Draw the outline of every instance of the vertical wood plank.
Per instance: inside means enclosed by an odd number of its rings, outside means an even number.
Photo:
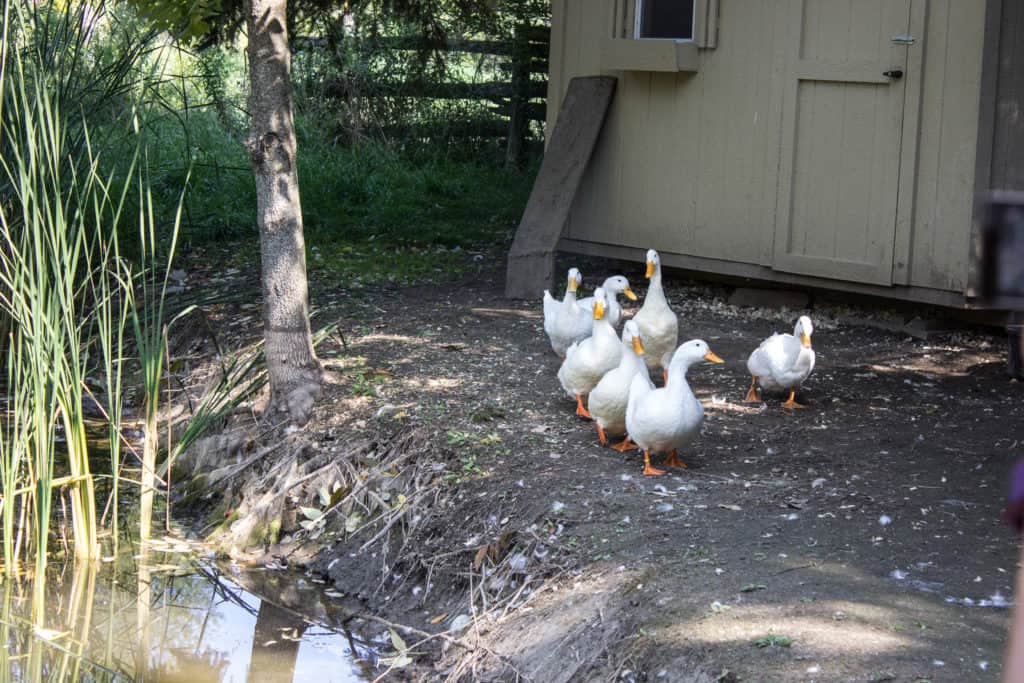
[[[547,103],[545,129],[545,149],[549,143],[550,133],[554,129],[560,107],[550,105],[552,103],[561,102],[564,96],[565,75],[570,67],[566,60],[567,3],[571,0],[552,0],[552,13],[549,50],[549,71],[547,97]]]
[[[931,0],[927,17],[921,111],[920,145],[909,280],[911,285],[963,292],[967,286],[974,187],[979,133],[979,94],[981,86],[982,60],[986,21],[983,3],[965,3],[954,0]]]
[[[543,289],[552,286],[554,251],[568,219],[572,204],[595,145],[616,85],[615,78],[599,76],[571,79],[556,126],[550,137],[549,146],[536,179],[509,254],[506,281],[506,296],[513,298],[531,298],[540,296]]]
[[[908,34],[915,36],[915,44],[903,47],[907,51],[906,62],[903,127],[902,136],[907,143],[901,146],[899,189],[893,251],[893,284],[910,284],[910,262],[916,199],[915,182],[918,172],[918,158],[920,146],[921,110],[925,66],[924,44],[929,4],[928,0],[912,0]]]

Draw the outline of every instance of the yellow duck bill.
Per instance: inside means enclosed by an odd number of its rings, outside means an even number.
[[[593,310],[593,316],[594,320],[601,320],[604,316],[605,310],[605,306],[603,302],[597,301],[599,302],[595,302]]]
[[[724,363],[723,359],[713,352],[709,350],[703,357],[705,361],[706,360],[715,363]]]
[[[632,345],[634,352],[638,355],[643,355],[645,352],[645,350],[640,337],[638,336],[633,336],[632,341]]]
[[[652,277],[655,271],[655,265],[653,261],[647,261],[646,266],[646,270],[645,277],[648,278]]]
[[[811,348],[812,344],[811,343],[811,336],[805,332],[800,335],[802,346],[806,348]]]
[[[638,297],[635,293],[631,288],[628,287],[622,291],[624,295],[631,300],[636,301]]]

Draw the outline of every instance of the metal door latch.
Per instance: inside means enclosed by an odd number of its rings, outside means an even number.
[[[893,69],[891,70],[884,71],[882,75],[892,79],[897,80],[903,77],[904,73],[901,69]]]
[[[914,36],[907,34],[902,34],[898,35],[895,35],[890,38],[893,43],[905,45],[911,45],[915,43],[915,39]]]

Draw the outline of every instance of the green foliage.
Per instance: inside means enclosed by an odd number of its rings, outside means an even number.
[[[351,148],[332,143],[317,132],[314,123],[299,117],[299,175],[307,244],[312,251],[308,260],[310,268],[352,282],[392,281],[407,282],[437,279],[439,273],[457,273],[466,266],[466,255],[458,249],[504,243],[512,235],[531,187],[532,173],[506,169],[495,161],[459,160],[441,150],[407,153],[379,143],[367,142]],[[189,113],[187,130],[168,114],[148,122],[153,193],[163,215],[172,212],[182,184],[188,179],[181,236],[193,244],[245,237],[255,249],[255,193],[253,177],[239,137],[224,128],[215,112],[205,109]]]
[[[448,445],[453,446],[461,446],[475,441],[476,437],[473,433],[456,430],[450,430],[448,433]]]
[[[762,649],[770,647],[783,647],[788,648],[792,646],[793,640],[787,636],[770,633],[753,641],[753,644],[758,648]]]
[[[543,27],[549,23],[549,5],[531,0],[516,0],[473,8],[473,3],[446,3],[456,6],[417,13],[383,11],[377,2],[351,3],[341,22],[333,18],[310,22],[308,30],[313,39],[296,39],[297,50],[293,62],[296,98],[334,134],[351,144],[367,138],[399,143],[406,149],[427,145],[480,156],[504,149],[509,98],[493,89],[494,84],[510,84],[517,63],[526,64],[543,58],[544,46],[516,41],[521,27]],[[488,94],[452,99],[452,93],[472,84],[486,88]],[[465,51],[465,41],[477,41],[478,46]],[[533,125],[533,138],[540,139],[539,125]],[[483,50],[480,41],[500,47]]]
[[[353,378],[352,394],[355,396],[372,397],[377,395],[377,387],[385,383],[386,379],[380,375],[369,373],[359,373]]]
[[[116,531],[123,436],[121,429],[126,378],[137,368],[146,390],[147,468],[151,483],[156,451],[156,399],[167,354],[163,300],[174,250],[175,210],[165,211],[153,201],[145,160],[145,137],[139,133],[144,118],[134,100],[153,84],[144,57],[152,35],[134,29],[129,17],[105,13],[102,3],[28,3],[10,0],[4,4],[0,66],[0,318],[7,381],[3,389],[7,414],[0,431],[0,528],[6,573],[17,573],[21,561],[33,559],[37,577],[45,570],[55,489],[65,488],[70,502],[67,516],[77,557],[96,557],[99,519],[93,464],[95,447],[86,436],[86,402],[102,411],[108,423],[113,522]],[[125,258],[121,241],[133,243],[138,263]],[[169,234],[158,235],[157,225],[172,225]],[[134,332],[134,350],[128,343],[129,330]]]
[[[483,2],[347,2],[339,13],[316,14],[331,3],[290,4],[298,34],[327,37],[318,47],[298,50],[293,57],[300,184],[310,271],[356,284],[425,282],[463,273],[471,263],[464,250],[504,243],[514,230],[531,187],[534,167],[521,171],[504,168],[504,140],[482,138],[455,141],[442,131],[482,116],[489,103],[401,97],[383,99],[381,116],[362,109],[361,133],[353,134],[350,104],[330,88],[350,80],[357,86],[373,74],[386,73],[398,78],[442,78],[464,82],[479,78],[504,78],[495,60],[477,55],[462,61],[453,53],[437,52],[437,59],[419,58],[415,52],[382,49],[372,41],[382,33],[427,35],[435,46],[447,35],[505,36],[527,9],[546,21],[545,3],[518,0],[489,7]],[[255,191],[251,166],[242,144],[247,134],[247,74],[243,51],[226,45],[191,52],[179,48],[160,71],[162,78],[148,90],[151,104],[144,115],[151,183],[157,216],[172,216],[182,187],[188,182],[180,235],[188,245],[227,240],[242,242],[238,255],[247,267],[256,256]],[[169,5],[138,0],[141,11],[164,12]],[[411,126],[442,132],[423,138],[413,133]],[[347,35],[345,16],[354,18],[355,34]],[[130,140],[122,152],[107,156],[115,159],[129,153]],[[169,221],[159,222],[165,240]],[[209,0],[196,11],[215,6]],[[223,16],[213,22],[222,29]],[[178,6],[187,14],[184,0]]]
[[[221,0],[128,0],[128,4],[134,8],[156,30],[168,32],[187,42],[199,41],[210,33],[217,18],[224,15],[224,8]]]
[[[529,191],[530,177],[492,165],[469,161],[458,161],[442,154],[405,155],[382,145],[363,145],[346,150],[318,148],[310,138],[300,154],[300,169],[306,226],[311,242],[315,244],[319,235],[356,239],[383,239],[393,243],[418,246],[439,245],[450,247],[503,241],[512,233]],[[334,163],[326,167],[316,162],[328,162],[332,156]]]
[[[145,68],[146,58],[153,48],[156,33],[139,24],[133,14],[120,9],[108,10],[104,2],[60,2],[53,0],[34,3],[10,0],[4,20],[5,45],[17,59],[20,77],[28,87],[43,82],[60,118],[66,156],[72,163],[80,163],[87,154],[85,111],[94,122],[104,121],[105,125],[92,127],[89,131],[94,149],[104,148],[112,137],[120,137],[131,150],[131,127],[124,124],[130,121],[137,94],[156,78],[152,70]],[[9,88],[4,91],[5,107],[17,107],[16,94]],[[4,140],[0,149],[5,157],[10,153]],[[0,185],[0,193],[7,191]]]

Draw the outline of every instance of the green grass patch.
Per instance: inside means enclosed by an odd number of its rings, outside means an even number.
[[[522,171],[503,167],[500,157],[472,159],[456,158],[442,148],[403,152],[400,147],[367,140],[353,147],[340,144],[315,124],[301,116],[297,118],[299,179],[307,244],[318,247],[326,264],[344,262],[346,255],[356,252],[373,260],[394,259],[394,249],[401,250],[400,258],[415,266],[425,250],[434,264],[442,253],[429,248],[464,248],[500,243],[508,239],[517,224],[532,185],[535,167]],[[227,129],[211,110],[195,110],[188,115],[186,128],[178,118],[163,115],[150,124],[154,193],[168,206],[173,206],[187,177],[188,187],[182,231],[194,243],[257,235],[253,173],[242,145],[243,131]]]
[[[753,641],[753,644],[757,647],[762,649],[770,647],[783,647],[788,648],[792,646],[793,640],[787,636],[770,633]]]
[[[427,246],[402,246],[380,241],[342,242],[325,240],[314,244],[307,243],[307,263],[311,276],[322,276],[343,282],[347,288],[358,289],[365,285],[394,284],[404,285],[442,281],[463,275],[471,269],[474,262],[472,256],[460,247],[450,249],[441,245]]]

